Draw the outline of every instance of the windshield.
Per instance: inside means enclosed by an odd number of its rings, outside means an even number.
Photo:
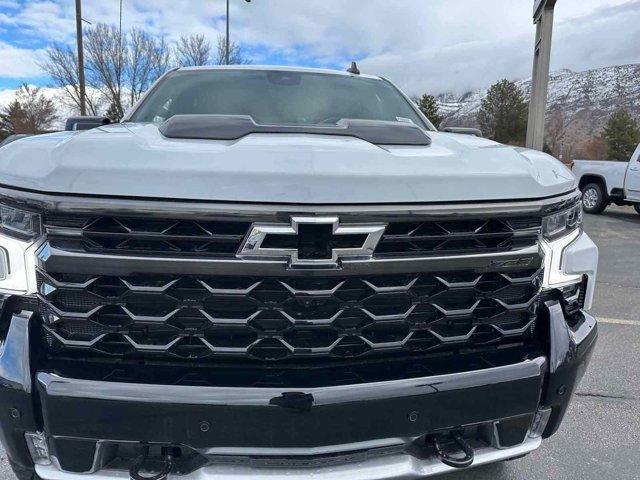
[[[188,114],[249,115],[259,124],[284,125],[332,125],[343,119],[354,119],[411,122],[423,128],[430,128],[418,115],[403,95],[391,84],[383,80],[341,75],[303,72],[258,70],[214,70],[188,71],[172,72],[152,90],[132,117],[131,121],[160,123],[175,115]]]

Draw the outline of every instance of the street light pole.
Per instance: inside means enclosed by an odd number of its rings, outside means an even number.
[[[226,35],[225,58],[225,62],[228,66],[230,62],[230,23],[229,19],[230,5],[230,0],[226,0]],[[251,3],[252,0],[244,0],[248,3]]]
[[[82,23],[81,0],[76,0],[76,22],[77,44],[78,68],[78,72],[80,103],[80,112],[81,116],[86,116],[86,99],[85,76],[84,63],[83,40]]]
[[[119,9],[119,39],[120,47],[122,50],[122,16],[123,0],[120,0]]]
[[[225,55],[226,61],[226,65],[229,65],[230,55],[230,19],[229,21],[230,0],[226,0],[226,46],[225,44],[226,51]]]

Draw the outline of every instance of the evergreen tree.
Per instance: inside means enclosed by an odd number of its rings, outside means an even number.
[[[427,94],[423,94],[417,102],[419,108],[422,112],[431,122],[434,126],[438,127],[444,118],[439,114],[437,101],[435,97]]]
[[[485,136],[501,143],[523,144],[526,134],[528,107],[522,91],[514,82],[504,79],[491,86],[486,97],[482,100],[480,109],[477,118],[479,124]]]
[[[628,161],[640,141],[640,129],[637,123],[625,109],[619,109],[609,119],[604,129],[603,136],[608,148],[608,155],[610,160],[624,161]]]
[[[55,106],[52,100],[48,99],[41,93],[41,89],[24,84],[16,91],[14,100],[6,106],[0,110],[0,130],[12,134],[32,134],[41,133],[47,131],[56,119],[56,111]]]
[[[109,107],[105,114],[105,116],[115,123],[120,121],[121,117],[119,109],[116,104],[112,102]]]
[[[0,130],[1,130],[10,134],[14,134],[31,133],[28,125],[27,114],[19,101],[14,100],[1,110],[0,115]]]

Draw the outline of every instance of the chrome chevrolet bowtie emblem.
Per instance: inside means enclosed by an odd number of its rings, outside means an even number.
[[[250,232],[243,243],[237,255],[239,258],[248,259],[266,258],[287,260],[291,266],[311,266],[326,267],[337,266],[340,260],[348,258],[359,259],[371,258],[385,230],[386,224],[355,224],[341,225],[338,217],[292,217],[290,225],[282,224],[254,224]]]

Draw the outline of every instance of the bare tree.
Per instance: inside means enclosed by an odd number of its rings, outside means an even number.
[[[53,45],[46,49],[45,59],[39,66],[53,80],[53,84],[64,91],[62,99],[65,104],[77,110],[80,108],[80,94],[77,63],[77,55],[76,51],[67,46]],[[85,94],[88,113],[91,115],[97,115],[100,99],[96,97],[95,92],[90,91]]]
[[[205,36],[200,34],[193,34],[188,36],[182,35],[175,46],[175,55],[178,65],[183,66],[201,66],[209,63],[212,48],[210,42],[206,40]]]
[[[130,102],[132,104],[138,99],[142,92],[148,88],[151,76],[153,61],[154,41],[147,33],[140,29],[136,28],[132,28],[130,34],[129,51],[127,57],[126,71],[128,78]]]
[[[128,38],[128,49],[126,71],[127,83],[127,87],[129,91],[129,106],[134,104],[156,79],[168,69],[170,62],[170,51],[164,39],[156,40],[147,33],[141,29],[133,28],[130,32]]]
[[[126,35],[121,38],[119,30],[115,27],[99,23],[94,28],[88,29],[85,35],[85,44],[87,51],[87,83],[101,92],[109,103],[115,106],[120,118],[124,115],[125,108],[122,99],[129,51],[126,40]]]
[[[56,119],[56,111],[54,103],[43,95],[40,88],[30,86],[24,83],[16,92],[16,99],[0,111],[0,130],[12,133],[40,133],[47,130]]]
[[[609,152],[607,144],[602,138],[598,137],[590,138],[579,143],[577,147],[576,158],[595,160],[603,160],[607,158]]]
[[[568,116],[566,112],[570,110],[566,107],[575,86],[571,85],[566,94],[556,100],[556,105],[554,109],[547,112],[545,120],[545,142],[551,154],[565,162],[571,159],[575,146],[574,141],[569,138],[571,128],[578,120],[578,115]]]
[[[231,40],[229,51],[229,65],[236,65],[251,64],[251,60],[245,56],[244,52],[241,46]],[[220,34],[217,41],[216,56],[212,62],[217,65],[226,65],[226,37]]]
[[[171,49],[164,38],[156,39],[143,30],[135,28],[121,36],[118,28],[102,24],[86,30],[86,64],[88,89],[87,90],[87,105],[89,113],[93,115],[104,113],[104,109],[108,106],[109,114],[115,119],[121,118],[127,108],[137,101],[140,97],[158,77],[169,69],[171,62]],[[64,102],[78,109],[80,105],[80,95],[78,83],[77,56],[71,47],[54,45],[48,49],[46,59],[41,66],[53,80],[55,85],[64,91]]]
[[[545,122],[545,133],[546,143],[551,153],[566,162],[572,159],[581,136],[575,133],[580,131],[581,115],[584,115],[584,111],[571,114],[567,114],[567,109],[560,107],[553,110],[547,114]]]
[[[104,24],[99,24],[87,29],[85,35],[87,94],[87,105],[89,114],[96,115],[103,114],[107,107],[109,115],[114,119],[120,119],[127,108],[137,101],[156,79],[176,63],[181,66],[196,66],[211,63],[224,64],[226,49],[225,37],[219,36],[213,59],[211,43],[202,34],[185,35],[180,38],[173,47],[169,46],[164,38],[155,38],[142,29],[134,28],[121,36],[118,28]],[[73,107],[77,110],[80,106],[80,96],[77,65],[77,53],[68,46],[55,45],[48,48],[45,60],[40,66],[53,80],[54,85],[63,90],[62,99],[64,103]],[[230,64],[246,64],[251,63],[244,53],[240,45],[233,42],[230,46]]]
[[[156,41],[152,55],[153,56],[152,77],[154,82],[171,68],[173,62],[171,49],[164,37],[163,37]]]

